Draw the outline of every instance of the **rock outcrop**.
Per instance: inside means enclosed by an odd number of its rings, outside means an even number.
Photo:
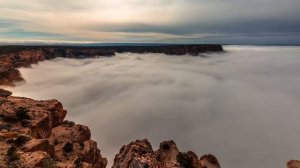
[[[214,52],[223,51],[222,45],[158,45],[156,46],[111,46],[93,47],[51,46],[0,46],[0,85],[4,85],[13,86],[15,81],[22,81],[23,79],[20,73],[16,68],[23,67],[27,67],[32,64],[37,63],[46,59],[52,59],[57,57],[74,58],[84,58],[102,56],[114,56],[116,52],[121,53],[127,52],[138,53],[162,53],[170,55],[182,55],[187,54],[196,55],[200,53],[207,52]]]
[[[150,143],[146,138],[142,140],[137,140],[132,142],[127,145],[123,146],[119,152],[116,156],[114,160],[113,168],[220,168],[220,165],[216,158],[212,155],[205,155],[199,159],[195,153],[190,151],[186,152],[180,152],[177,147],[174,141],[165,141],[161,143],[158,150],[154,151]]]
[[[300,168],[300,161],[298,160],[292,160],[288,162],[287,165],[288,168]]]
[[[64,121],[67,112],[63,108],[61,103],[56,100],[39,101],[27,98],[10,96],[10,92],[0,89],[0,167],[24,168],[35,167],[40,167],[51,168],[55,167],[62,168],[75,168],[79,167],[90,168],[105,168],[107,164],[107,160],[101,156],[100,151],[97,147],[97,143],[91,139],[91,133],[88,127],[68,121]]]

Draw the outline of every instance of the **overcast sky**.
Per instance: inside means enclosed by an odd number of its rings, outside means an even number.
[[[277,44],[300,44],[300,0],[179,0],[84,0],[28,0],[24,1],[18,0],[0,0],[0,42],[153,42],[194,43],[228,43],[245,44],[249,43],[264,44],[276,43]]]

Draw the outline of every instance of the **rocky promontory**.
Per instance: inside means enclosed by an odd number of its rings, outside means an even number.
[[[0,168],[26,168],[37,167],[52,168],[56,167],[63,168],[77,168],[81,167],[88,168],[105,168],[107,164],[107,160],[101,156],[100,151],[97,147],[97,143],[91,139],[91,133],[88,127],[70,121],[64,120],[67,112],[63,107],[61,103],[56,100],[52,100],[40,101],[27,98],[10,96],[11,92],[0,89],[0,108]]]
[[[212,154],[205,155],[200,158],[192,151],[184,152],[180,152],[176,145],[174,141],[165,141],[161,143],[159,149],[155,151],[152,148],[151,143],[146,139],[138,140],[134,141],[127,145],[124,145],[116,156],[114,160],[114,164],[111,168],[221,168],[219,163],[215,156],[211,155]]]
[[[34,63],[48,59],[52,59],[57,57],[74,58],[85,58],[103,56],[113,56],[117,53],[131,52],[132,53],[161,53],[169,55],[182,55],[186,54],[197,55],[204,52],[218,52],[223,51],[222,45],[159,45],[155,46],[153,45],[151,46],[111,46],[91,47],[69,46],[0,46],[0,85],[4,85],[13,86],[15,81],[22,81],[23,79],[20,73],[17,68],[22,67],[27,67]]]

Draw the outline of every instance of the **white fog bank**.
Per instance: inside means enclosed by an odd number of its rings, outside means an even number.
[[[223,168],[249,168],[253,167],[262,168],[284,168],[289,159],[300,159],[300,47],[282,47],[226,46],[226,53],[206,54],[202,57],[184,56],[168,56],[160,54],[118,54],[114,57],[77,60],[60,58],[42,62],[29,68],[22,68],[21,72],[26,82],[14,88],[9,88],[15,95],[30,97],[36,99],[59,99],[68,111],[67,119],[86,125],[91,129],[93,138],[97,141],[103,156],[108,157],[111,165],[114,157],[122,145],[139,138],[149,138],[155,149],[162,140],[174,139],[181,151],[192,150],[200,156],[207,153],[211,153],[217,156]]]

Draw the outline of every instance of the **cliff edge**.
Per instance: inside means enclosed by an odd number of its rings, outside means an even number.
[[[40,101],[27,98],[10,96],[11,92],[0,89],[0,167],[17,168],[41,167],[48,168],[56,167],[63,168],[79,167],[90,168],[105,168],[107,164],[107,160],[101,156],[100,150],[97,147],[97,143],[91,139],[91,133],[88,127],[68,121],[64,120],[67,112],[63,107],[61,103],[56,100],[52,100]]]
[[[162,46],[112,46],[92,47],[58,46],[0,46],[0,85],[13,86],[15,81],[20,81],[24,80],[21,75],[17,68],[22,67],[27,67],[40,61],[51,59],[58,57],[73,58],[85,58],[101,56],[113,56],[117,53],[131,52],[132,53],[161,53],[171,55],[182,55],[186,54],[197,55],[204,52],[218,52],[223,51],[222,45],[164,45]]]

